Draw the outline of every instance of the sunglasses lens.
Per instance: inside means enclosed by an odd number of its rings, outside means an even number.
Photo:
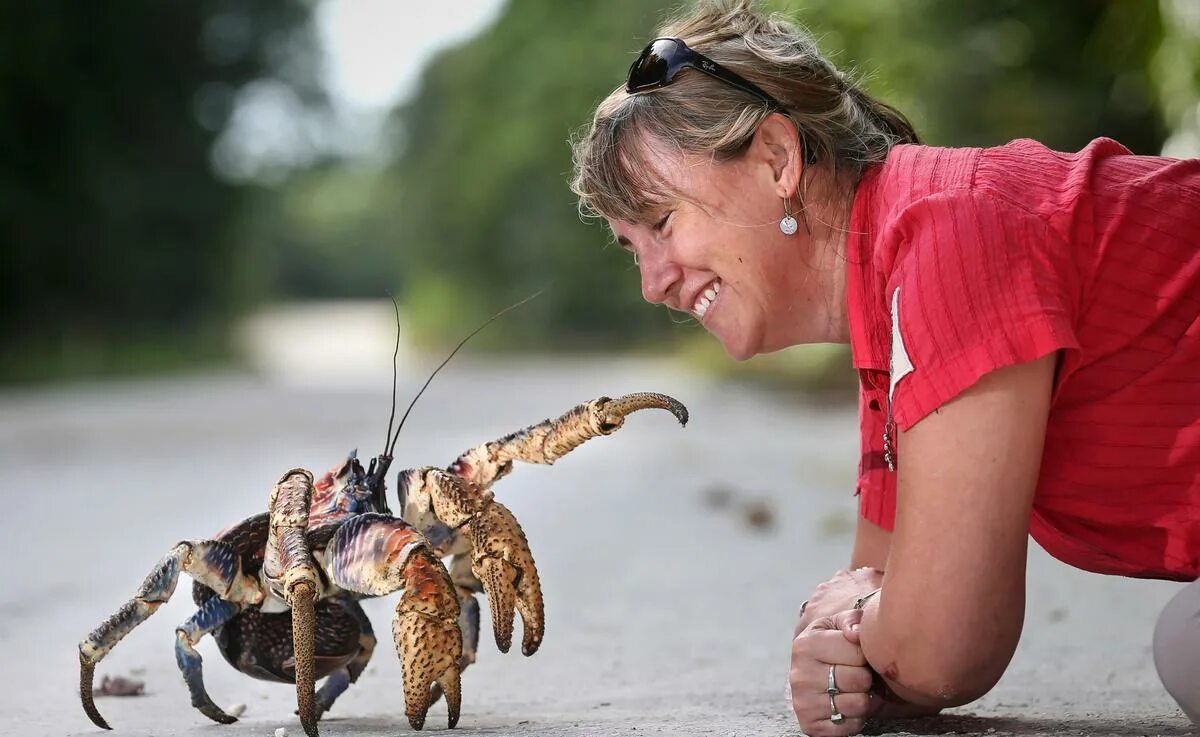
[[[673,39],[660,39],[649,44],[631,68],[627,82],[627,90],[633,92],[662,86],[670,82],[678,68],[677,60],[681,45]]]

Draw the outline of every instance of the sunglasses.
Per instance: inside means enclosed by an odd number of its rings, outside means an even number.
[[[690,68],[697,70],[760,99],[776,110],[788,114],[787,108],[775,98],[748,80],[688,47],[680,38],[657,38],[650,42],[630,67],[625,90],[631,94],[651,91],[670,85],[680,70]],[[801,135],[801,144],[804,160],[810,164],[816,163],[818,157]]]
[[[649,91],[670,85],[680,70],[686,68],[695,69],[758,98],[779,110],[786,112],[786,108],[772,96],[750,81],[723,67],[707,57],[689,48],[680,38],[657,38],[650,42],[630,67],[627,79],[626,91],[631,94]]]

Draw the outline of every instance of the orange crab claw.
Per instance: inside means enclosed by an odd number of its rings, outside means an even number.
[[[396,616],[393,623],[393,635],[397,651],[402,653],[406,711],[410,724],[416,731],[423,728],[427,712],[435,698],[434,683],[445,694],[448,710],[448,728],[454,728],[459,720],[461,701],[461,673],[459,661],[462,651],[462,637],[458,624],[459,602],[448,575],[439,561],[426,550],[413,552],[404,568],[405,591],[396,608]]]

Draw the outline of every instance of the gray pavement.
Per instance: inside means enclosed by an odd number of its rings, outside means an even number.
[[[485,634],[478,663],[465,673],[461,735],[798,735],[783,696],[790,636],[797,607],[811,587],[847,562],[855,505],[851,495],[857,451],[853,407],[808,405],[789,396],[704,379],[662,364],[617,359],[509,362],[466,358],[445,370],[410,417],[393,466],[444,464],[471,445],[552,415],[593,396],[645,390],[669,392],[690,406],[693,423],[681,430],[666,413],[641,413],[614,437],[593,441],[552,467],[523,467],[495,489],[527,531],[542,575],[549,619],[545,643],[533,658],[500,654]],[[298,465],[323,470],[355,446],[363,457],[378,453],[386,425],[388,375],[357,375],[352,382],[299,384],[231,375],[87,386],[0,395],[0,555],[5,571],[0,591],[0,735],[98,735],[78,705],[76,643],[127,599],[156,560],[178,539],[209,536],[227,523],[264,509],[268,488],[282,470]],[[896,726],[913,734],[1187,735],[1189,726],[1158,684],[1149,653],[1153,618],[1177,585],[1097,576],[1069,569],[1032,546],[1025,636],[1011,668],[992,695],[939,719]],[[191,613],[190,598],[182,585],[173,600],[119,645],[97,671],[145,680],[146,696],[97,700],[119,735],[272,735],[279,726],[301,736],[291,687],[243,678],[224,663],[211,642],[202,643],[209,689],[218,703],[248,705],[240,723],[217,726],[192,709],[172,656],[173,628]],[[398,661],[387,637],[394,599],[367,602],[366,609],[382,639],[370,668],[321,724],[322,734],[375,736],[407,733]],[[419,386],[421,365],[402,371],[402,397]],[[446,711],[436,706],[425,729],[441,731]],[[748,502],[757,502],[772,514],[747,515]],[[731,491],[723,507],[714,485]]]

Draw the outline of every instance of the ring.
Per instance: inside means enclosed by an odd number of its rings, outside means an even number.
[[[830,718],[831,723],[836,724],[842,723],[845,719],[844,715],[837,708],[834,695],[829,694],[831,715]]]
[[[830,720],[833,724],[839,724],[844,721],[844,715],[840,713],[835,700],[835,696],[840,693],[835,680],[835,670],[836,664],[831,664],[828,671],[827,686],[826,692],[829,696],[831,713]]]

